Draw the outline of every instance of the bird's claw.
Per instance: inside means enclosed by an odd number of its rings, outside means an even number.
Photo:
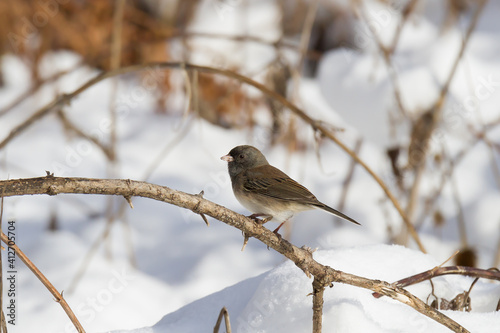
[[[280,241],[282,238],[281,234],[277,231],[279,230],[274,230],[273,233],[277,236]]]
[[[256,222],[257,224],[262,225],[268,222],[273,219],[273,216],[268,215],[264,214],[253,214],[247,217],[250,218]],[[265,216],[266,217],[261,219],[258,217],[263,217],[261,216]]]
[[[268,217],[261,219],[260,222],[262,224],[264,224],[268,222],[274,218],[272,216],[268,216]]]
[[[249,215],[248,218],[252,219],[255,223],[261,226],[271,220],[272,220],[273,216],[272,216],[265,214],[260,213],[256,213],[256,214]],[[241,251],[244,251],[250,237],[249,235],[244,232],[242,232],[244,237],[244,240],[243,245]],[[263,217],[261,216],[265,216],[265,217],[261,219],[258,217]]]

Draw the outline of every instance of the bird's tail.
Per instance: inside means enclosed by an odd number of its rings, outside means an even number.
[[[362,225],[356,221],[348,216],[328,206],[324,204],[321,205],[318,205],[317,207],[326,211],[343,219],[356,224],[358,225]]]

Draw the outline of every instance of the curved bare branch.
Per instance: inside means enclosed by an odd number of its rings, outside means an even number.
[[[297,247],[251,219],[230,210],[222,206],[205,199],[199,195],[193,195],[167,187],[144,182],[130,180],[114,179],[66,178],[50,176],[43,177],[0,181],[0,193],[6,197],[12,196],[42,194],[53,195],[69,193],[112,195],[118,195],[127,198],[135,196],[143,197],[165,202],[190,210],[197,214],[204,214],[239,229],[247,236],[256,238],[294,262],[307,276],[315,276],[314,286],[319,289],[329,286],[334,282],[347,284],[358,287],[368,289],[401,302],[411,307],[455,332],[468,332],[465,328],[440,312],[432,308],[404,289],[384,281],[373,280],[340,271],[321,264],[313,259],[312,253],[309,249]]]

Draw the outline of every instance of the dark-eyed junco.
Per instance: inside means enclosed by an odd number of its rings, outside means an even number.
[[[355,220],[332,208],[322,203],[307,189],[280,170],[270,165],[264,156],[257,148],[247,145],[234,147],[227,155],[221,157],[221,159],[228,162],[228,168],[235,196],[242,205],[253,213],[250,217],[254,218],[265,216],[264,222],[274,219],[282,223],[273,231],[277,234],[281,226],[297,212],[319,208],[353,223],[358,224]]]

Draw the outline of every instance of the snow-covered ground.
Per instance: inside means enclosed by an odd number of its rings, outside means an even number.
[[[212,331],[222,305],[228,309],[234,332],[310,332],[312,307],[311,281],[295,265],[252,238],[244,252],[240,251],[243,239],[240,231],[212,219],[208,228],[200,217],[181,208],[134,197],[134,208],[115,220],[110,235],[93,255],[74,290],[69,289],[91,248],[107,227],[106,208],[110,199],[116,212],[126,203],[122,198],[76,195],[5,198],[3,229],[8,221],[14,221],[17,243],[64,296],[88,332],[121,331],[148,332],[197,332]],[[205,192],[206,198],[243,214],[249,213],[233,197],[226,164],[218,158],[238,144],[252,144],[262,149],[269,161],[308,187],[322,201],[336,208],[351,159],[330,141],[320,145],[321,161],[316,158],[312,131],[305,126],[302,134],[309,149],[291,155],[281,146],[269,148],[264,122],[252,133],[242,129],[226,130],[199,119],[182,118],[183,100],[178,95],[170,102],[179,109],[166,116],[153,112],[155,87],[137,79],[120,80],[117,99],[122,107],[118,122],[118,161],[115,171],[110,171],[104,153],[87,141],[67,134],[53,114],[37,122],[0,151],[0,179],[43,176],[47,170],[58,176],[143,179],[159,154],[164,157],[147,181],[191,193]],[[366,172],[357,167],[343,211],[362,223],[363,227],[337,222],[321,210],[298,214],[284,234],[293,244],[320,248],[314,255],[319,262],[350,273],[391,282],[439,265],[461,246],[457,225],[457,208],[449,185],[438,202],[446,221],[441,230],[426,221],[419,235],[430,254],[424,255],[410,242],[410,248],[389,245],[388,228],[395,233],[403,227],[399,217],[378,186]],[[324,55],[317,78],[301,80],[299,88],[300,106],[314,117],[347,129],[337,135],[352,148],[358,135],[366,137],[359,156],[380,176],[391,184],[390,166],[384,157],[386,145],[408,141],[408,133],[389,139],[385,112],[392,104],[392,90],[386,67],[371,44],[361,53],[340,49]],[[452,156],[472,139],[467,131],[469,123],[477,129],[500,115],[500,41],[499,2],[490,1],[480,20],[450,90],[449,113],[445,113],[444,136],[434,138],[433,147],[444,143]],[[428,3],[427,14],[408,23],[395,56],[405,106],[414,112],[429,107],[449,70],[471,15],[465,16],[459,26],[442,33],[435,18],[438,11]],[[467,225],[468,243],[477,250],[479,268],[491,267],[500,233],[500,194],[492,168],[491,150],[480,142],[458,163],[454,174]],[[337,284],[325,292],[324,332],[448,332],[444,328],[406,306],[386,298],[374,299],[368,290]],[[18,258],[17,265],[16,326],[9,325],[9,332],[72,332],[74,327],[51,295]],[[276,8],[270,1],[257,1],[249,13],[259,18],[240,32],[241,9],[238,3],[223,12],[209,0],[203,13],[213,11],[215,15],[199,15],[191,28],[197,31],[261,34],[272,41],[277,35]],[[106,141],[113,82],[107,79],[86,91],[64,108],[69,118],[85,131]],[[472,332],[493,332],[500,327],[500,312],[494,311],[500,296],[500,284],[480,280],[471,292],[472,312],[444,312]],[[60,93],[70,92],[98,73],[94,69],[80,68],[57,81],[0,118],[1,137]],[[28,69],[18,57],[6,55],[1,63],[7,85],[0,90],[0,108],[8,104],[31,85]],[[243,65],[250,74],[273,58],[273,48],[250,44],[241,49],[225,42],[217,46],[232,62],[225,65]],[[435,295],[449,300],[470,287],[473,279],[457,276],[434,278]],[[75,65],[79,56],[62,52],[45,56],[42,66],[44,76]],[[430,293],[430,284],[425,282],[407,289],[425,301]],[[390,37],[394,23],[379,15],[382,33]],[[431,177],[423,180],[423,191],[431,191],[437,180]],[[488,131],[489,140],[500,143],[500,129]],[[206,54],[193,55],[193,62],[209,64]],[[48,224],[56,216],[57,231],[48,231]],[[214,41],[199,40],[201,50]],[[163,74],[153,69],[150,79]],[[4,301],[9,300],[4,283]],[[492,157],[499,163],[498,150]],[[136,266],[128,259],[132,252]]]
[[[229,309],[232,327],[235,332],[310,332],[312,327],[311,287],[311,281],[293,263],[289,261],[266,273],[244,281],[188,305],[166,316],[153,327],[135,332],[202,332],[212,325],[220,310],[224,306]],[[412,309],[390,299],[375,299],[370,291],[336,283],[332,289],[325,291],[323,328],[324,332],[449,332],[447,328],[430,320]],[[440,263],[421,253],[398,246],[374,245],[367,246],[339,248],[316,253],[314,257],[319,262],[366,277],[391,281],[423,271]],[[493,332],[500,323],[500,316],[490,310],[496,307],[492,293],[498,298],[500,291],[497,285],[482,283],[475,295],[476,312],[468,313],[453,311],[445,311],[446,315],[459,322],[474,332]],[[470,279],[456,276],[435,280],[436,296],[450,299],[467,289]],[[425,283],[407,288],[411,292],[424,300],[431,292],[430,284]]]

